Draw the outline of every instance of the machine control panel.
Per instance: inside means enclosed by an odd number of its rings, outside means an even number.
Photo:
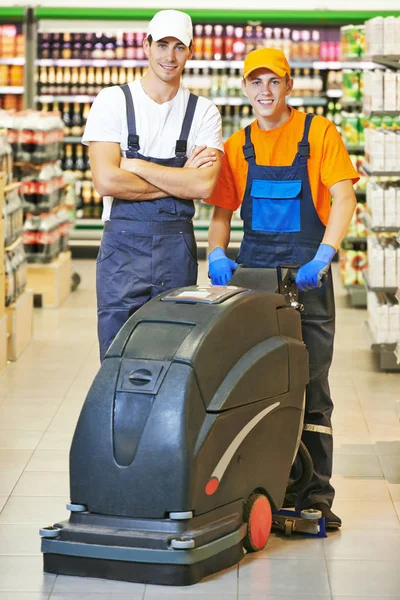
[[[167,302],[186,303],[219,304],[231,297],[246,291],[245,289],[235,286],[218,286],[206,285],[204,286],[189,286],[185,288],[176,289],[161,298],[161,300]]]

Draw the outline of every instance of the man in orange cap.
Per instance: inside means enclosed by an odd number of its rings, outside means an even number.
[[[358,177],[334,124],[324,117],[300,112],[288,106],[286,100],[294,86],[289,64],[283,53],[277,49],[265,48],[251,52],[245,59],[242,88],[254,111],[256,120],[244,129],[234,133],[225,143],[219,180],[208,202],[215,205],[209,231],[209,273],[213,284],[226,285],[238,263],[251,267],[275,267],[285,263],[300,264],[296,280],[305,309],[302,315],[302,329],[310,360],[309,383],[307,387],[303,439],[313,458],[314,473],[310,486],[292,500],[297,509],[314,508],[321,510],[328,528],[341,527],[341,521],[331,510],[334,494],[331,482],[333,449],[331,419],[333,406],[329,391],[328,374],[332,359],[335,322],[334,297],[330,264],[350,223],[356,203],[353,186]],[[237,264],[224,254],[229,242],[232,213],[240,207],[244,233]]]

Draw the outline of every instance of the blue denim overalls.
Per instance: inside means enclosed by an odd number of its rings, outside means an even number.
[[[194,285],[197,279],[197,252],[192,221],[195,209],[193,201],[170,197],[149,201],[131,201],[114,198],[112,206],[110,220],[106,222],[97,261],[96,280],[98,315],[98,333],[101,360],[118,332],[130,316],[147,301],[162,292],[176,287]],[[180,136],[176,143],[175,158],[163,159],[142,156],[139,152],[139,137],[136,132],[135,114],[132,96],[128,85],[121,86],[125,96],[128,128],[128,149],[125,157],[139,159],[170,167],[183,167],[186,161],[187,142],[198,98],[194,94],[190,94]]]
[[[307,168],[307,161],[310,155],[308,136],[313,115],[307,114],[302,140],[299,135],[298,151],[291,166],[261,166],[256,163],[255,149],[251,141],[250,126],[245,128],[244,156],[248,163],[248,176],[241,212],[244,225],[244,235],[237,261],[249,267],[275,267],[283,263],[304,264],[313,258],[324,236],[325,228],[316,211],[312,197]],[[299,301],[305,305],[302,320],[303,338],[309,352],[310,366],[310,380],[306,392],[306,405],[304,429],[302,438],[312,456],[314,464],[314,476],[309,486],[297,500],[297,508],[306,508],[320,501],[331,506],[334,496],[334,490],[330,483],[333,447],[332,440],[331,415],[333,407],[328,382],[328,374],[332,359],[335,325],[335,315],[332,276],[330,270],[328,278],[321,288],[299,293]]]

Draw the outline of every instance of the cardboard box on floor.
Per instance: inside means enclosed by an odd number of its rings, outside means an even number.
[[[6,308],[7,322],[7,329],[9,334],[7,356],[8,360],[15,361],[21,355],[32,339],[33,319],[33,291],[28,289],[18,297],[16,301]]]
[[[7,316],[5,315],[0,318],[0,374],[7,365]]]
[[[34,263],[28,264],[28,270],[27,287],[33,290],[35,296],[41,296],[41,306],[54,308],[60,306],[65,299],[69,295],[71,288],[71,252],[67,251],[62,253],[53,261],[47,264],[36,264]]]

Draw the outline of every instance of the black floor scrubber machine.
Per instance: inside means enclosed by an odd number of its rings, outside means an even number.
[[[111,346],[89,392],[78,421],[70,453],[70,519],[41,530],[45,572],[172,585],[188,585],[240,561],[246,551],[262,550],[268,540],[272,523],[272,510],[281,509],[294,459],[298,451],[303,423],[305,387],[308,381],[308,356],[301,334],[301,326],[290,269],[264,269],[239,269],[228,287],[196,286],[169,291],[151,300],[128,320]]]

